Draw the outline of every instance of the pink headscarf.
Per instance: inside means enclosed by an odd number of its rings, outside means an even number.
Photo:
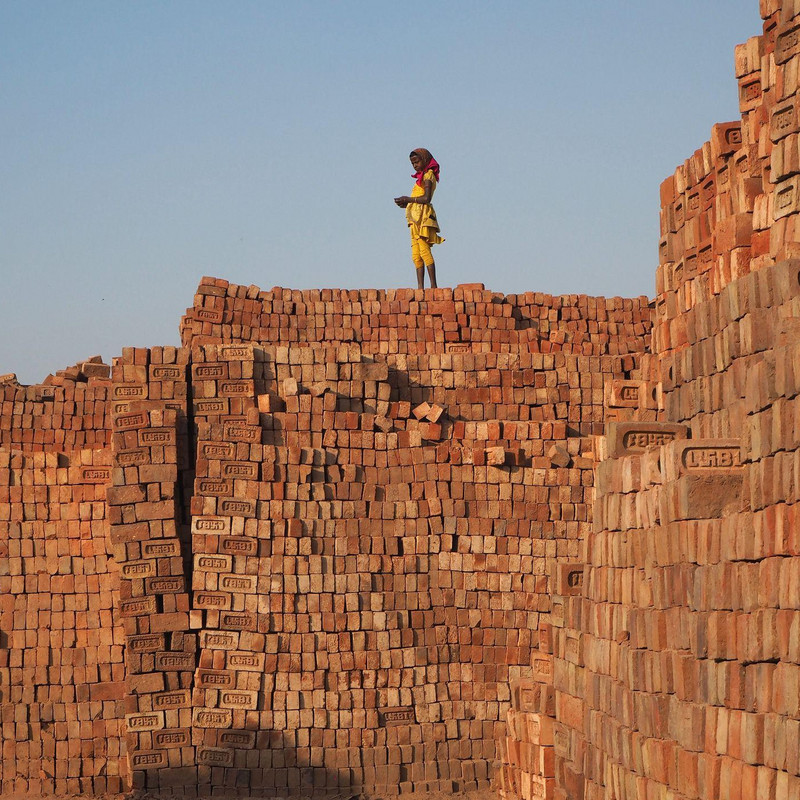
[[[412,175],[416,180],[416,184],[421,187],[423,186],[423,175],[429,170],[433,170],[437,183],[440,181],[439,175],[440,171],[440,167],[430,152],[424,148],[417,148],[411,152],[420,156],[423,162],[423,167],[421,171],[417,172]]]

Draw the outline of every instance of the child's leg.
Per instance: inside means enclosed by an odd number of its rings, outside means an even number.
[[[421,247],[421,243],[427,245],[427,243],[422,243],[420,239],[414,236],[413,231],[411,235],[412,247],[412,260],[414,263],[416,270],[418,289],[424,289],[424,262],[420,251]]]
[[[435,267],[435,263],[431,262],[431,263],[427,265],[427,270],[430,282],[431,288],[438,288],[437,284]]]
[[[426,240],[419,239],[419,252],[423,263],[427,269],[428,274],[430,281],[431,288],[437,288],[435,268],[435,264],[430,245]]]

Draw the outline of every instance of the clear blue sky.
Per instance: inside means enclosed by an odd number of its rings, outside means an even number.
[[[0,5],[0,372],[15,371],[26,384],[98,352],[109,359],[127,345],[177,344],[179,320],[204,273],[258,286],[392,288],[415,283],[403,215],[391,198],[411,191],[408,150],[425,145],[443,166],[435,205],[447,242],[435,250],[441,285],[479,281],[495,291],[652,296],[657,262],[659,182],[708,138],[712,123],[739,118],[732,49],[761,30],[757,0],[578,0],[568,3],[545,0],[444,0],[412,5],[384,0],[127,0],[1,0]]]

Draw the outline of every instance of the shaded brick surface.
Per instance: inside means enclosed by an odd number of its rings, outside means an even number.
[[[711,140],[662,184],[662,235],[652,352],[643,361],[642,377],[659,385],[656,419],[637,410],[623,425],[610,426],[599,448],[593,528],[582,544],[583,582],[579,592],[553,598],[555,785],[552,798],[723,797],[782,799],[800,794],[800,767],[794,748],[800,716],[793,676],[798,669],[800,620],[793,574],[798,569],[797,514],[797,321],[800,308],[796,235],[796,52],[797,8],[794,3],[761,2],[764,33],[736,49],[736,74],[740,89],[742,120],[713,127]],[[625,426],[653,431],[638,449],[624,446]],[[688,438],[675,438],[669,431],[685,425]],[[507,792],[508,797],[536,797],[536,793]],[[605,400],[621,403],[620,393],[609,392]]]
[[[116,672],[90,689],[116,726],[94,732],[114,756],[114,772],[87,758],[72,761],[78,783],[39,785],[18,753],[30,746],[27,727],[14,728],[21,746],[4,750],[2,786],[16,790],[98,793],[130,788],[166,795],[244,794],[302,796],[488,793],[503,739],[513,686],[523,680],[552,680],[547,624],[555,565],[574,562],[591,522],[591,497],[597,438],[604,431],[606,382],[631,380],[650,398],[632,405],[628,389],[616,418],[649,412],[652,397],[639,372],[652,318],[648,301],[536,295],[505,297],[476,287],[432,292],[266,292],[205,278],[183,323],[183,348],[126,348],[105,379],[94,458],[106,471],[65,472],[67,483],[86,481],[102,501],[92,517],[85,506],[67,506],[89,531],[102,519],[114,617],[97,636],[116,631]],[[73,452],[44,454],[62,441],[58,437],[8,440],[8,459],[72,459]],[[16,615],[23,661],[38,620]],[[9,693],[3,713],[29,723],[36,711],[11,709]],[[72,748],[88,747],[87,733],[77,729],[69,734]],[[7,473],[10,496],[32,478]],[[45,497],[36,495],[31,513],[50,514]],[[553,713],[554,690],[545,687],[543,713]],[[6,390],[35,397],[39,388],[12,385]],[[60,542],[60,530],[47,523],[43,535]],[[9,671],[8,684],[16,692],[22,675]],[[80,696],[77,714],[91,710]]]
[[[800,796],[800,524],[800,323],[800,115],[800,4],[762,0],[763,31],[734,52],[742,118],[714,126],[709,140],[661,185],[661,236],[655,300],[493,293],[478,285],[426,291],[263,290],[204,277],[181,324],[181,347],[127,348],[110,368],[94,358],[54,374],[41,386],[21,387],[12,373],[0,376],[0,698],[2,793],[102,794],[134,789],[160,796],[350,797],[495,795],[506,800],[626,800],[643,797],[785,800]]]

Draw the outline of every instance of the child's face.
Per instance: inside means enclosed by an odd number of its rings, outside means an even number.
[[[418,153],[414,153],[410,155],[410,162],[415,172],[420,172],[424,166],[422,157]]]

